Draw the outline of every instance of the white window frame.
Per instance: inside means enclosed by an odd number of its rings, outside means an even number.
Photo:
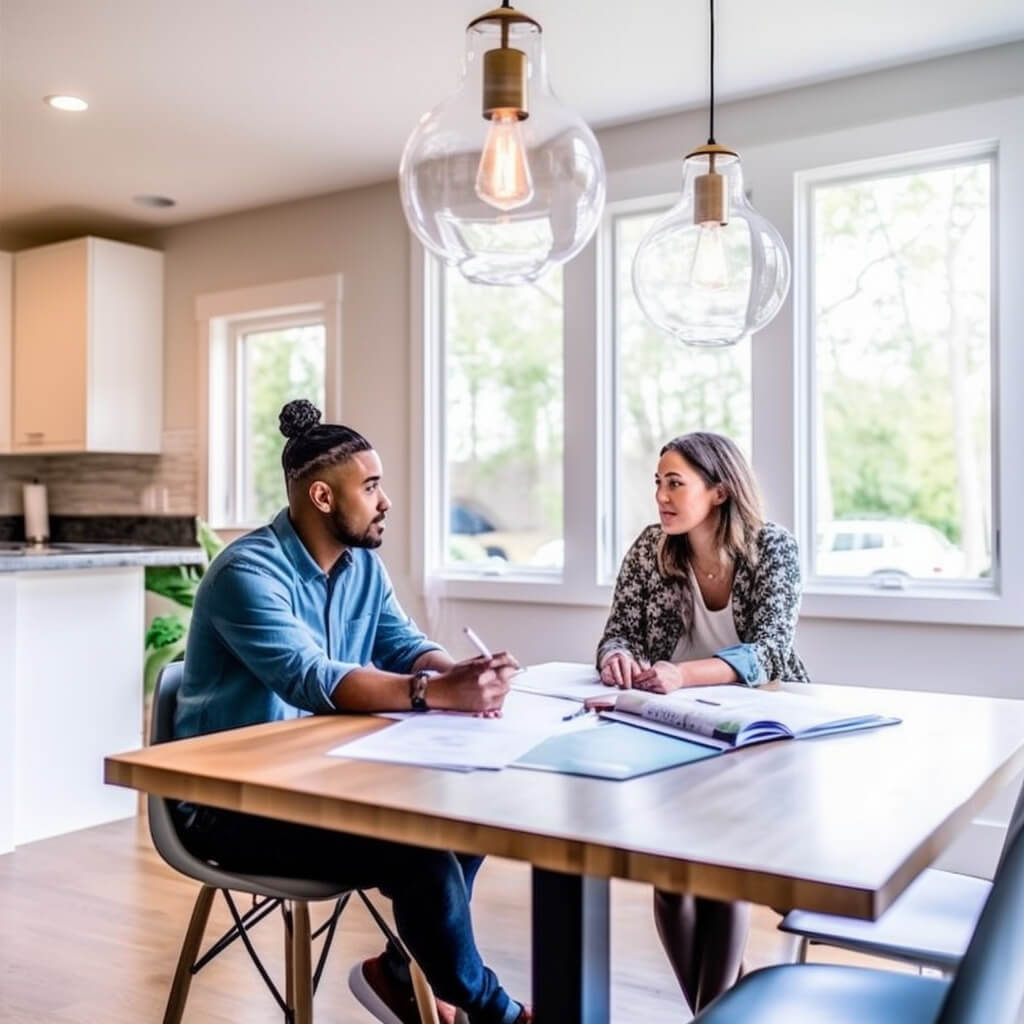
[[[1000,526],[998,591],[974,596],[935,594],[836,591],[817,582],[805,588],[800,617],[999,626],[1024,626],[1024,528],[1014,520],[1024,506],[1024,466],[1017,457],[1024,437],[1024,404],[1015,393],[1024,379],[1024,346],[1012,342],[1024,337],[1024,291],[1013,282],[1012,242],[1024,235],[1024,98],[1011,98],[742,148],[745,173],[758,211],[777,227],[792,254],[794,237],[805,227],[799,216],[797,175],[816,168],[998,139],[1000,171],[996,181],[994,236],[998,253],[992,299],[997,318],[993,333],[993,406],[999,413],[992,437],[996,494],[992,514]],[[609,217],[625,210],[651,208],[677,200],[681,165],[674,159],[611,172],[605,222],[595,241],[565,267],[565,568],[561,582],[530,582],[519,579],[453,579],[436,575],[430,551],[431,538],[439,536],[437,516],[445,511],[436,488],[437,452],[430,439],[441,415],[436,378],[437,290],[431,283],[431,264],[416,241],[411,240],[411,364],[413,375],[411,437],[413,493],[423,494],[422,516],[412,529],[413,565],[421,593],[473,599],[608,607],[613,589],[605,583],[610,533],[611,465],[604,438],[610,380]],[[803,498],[800,480],[806,422],[797,396],[805,393],[806,369],[797,338],[796,310],[802,308],[799,267],[794,274],[794,297],[751,342],[753,467],[764,492],[770,518],[800,533]],[[571,450],[567,439],[584,436],[602,440],[582,451]]]
[[[412,239],[410,308],[423,314],[412,318],[410,363],[413,369],[413,402],[410,443],[413,493],[422,495],[422,515],[414,525],[411,541],[417,586],[424,595],[442,592],[447,598],[583,605],[607,605],[611,588],[598,586],[592,551],[597,551],[600,489],[595,482],[600,460],[596,448],[580,457],[563,459],[565,563],[562,570],[534,570],[516,565],[505,572],[459,569],[444,564],[442,547],[448,503],[445,495],[443,325],[442,264]],[[592,339],[597,336],[596,247],[593,242],[563,269],[564,436],[568,438],[581,429],[593,435],[596,422],[599,368],[593,354]]]
[[[1024,336],[1024,301],[1012,282],[1013,242],[1024,230],[1024,190],[1019,181],[1024,164],[1024,100],[1017,98],[814,138],[796,146],[794,157],[813,170],[794,170],[794,235],[799,239],[794,266],[794,417],[793,482],[794,524],[804,563],[805,583],[801,615],[807,617],[997,626],[1024,626],[1024,531],[1019,524],[1024,492],[1024,470],[1016,456],[1024,433],[1024,411],[1017,392],[1024,375],[1024,356],[1015,340]],[[814,354],[810,191],[819,182],[943,166],[971,158],[992,158],[991,402],[993,575],[988,581],[917,581],[898,592],[863,581],[810,576],[813,546],[813,445],[811,412]]]
[[[610,177],[610,188],[629,197],[608,203],[595,239],[563,269],[564,320],[563,324],[565,461],[563,465],[565,562],[562,570],[539,572],[517,567],[503,573],[454,569],[443,566],[441,542],[447,505],[443,445],[444,386],[442,265],[413,238],[410,243],[411,282],[410,309],[424,313],[412,318],[410,344],[413,390],[410,445],[412,493],[421,495],[422,514],[412,528],[411,545],[415,578],[421,594],[446,598],[608,607],[618,566],[614,565],[614,435],[609,427],[615,408],[614,290],[611,286],[614,217],[668,209],[679,197],[667,190],[678,175],[678,163]],[[594,442],[582,451],[570,451],[568,437],[592,437]]]
[[[631,216],[663,213],[672,207],[678,199],[678,194],[659,194],[615,201],[607,204],[602,227],[603,241],[601,252],[600,281],[603,287],[602,301],[604,326],[602,330],[598,357],[603,374],[600,396],[607,427],[598,424],[599,440],[599,479],[602,494],[601,543],[598,553],[598,582],[612,588],[619,567],[615,551],[621,516],[621,463],[615,438],[619,437],[622,405],[618,388],[619,350],[616,334],[617,308],[616,282],[618,253],[615,243],[616,221]],[[651,508],[654,515],[653,482]],[[675,344],[666,338],[666,345]]]
[[[239,357],[243,336],[254,332],[320,324],[325,327],[325,421],[341,421],[341,336],[342,276],[338,274],[200,295],[195,301],[200,343],[199,374],[199,505],[202,515],[218,530],[248,530],[259,524],[243,521],[239,511],[243,500],[244,468],[240,463],[243,383]],[[285,501],[282,477],[282,506]]]

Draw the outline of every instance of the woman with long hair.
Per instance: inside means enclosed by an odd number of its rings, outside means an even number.
[[[764,520],[757,483],[745,458],[729,437],[699,431],[672,439],[661,451],[655,478],[659,523],[646,528],[628,550],[618,574],[612,606],[597,652],[597,666],[606,685],[665,693],[684,687],[736,683],[755,687],[771,680],[808,681],[807,671],[793,648],[801,588],[797,544],[788,530]],[[687,1001],[695,1014],[738,979],[749,923],[749,906],[654,890],[654,910],[659,935]]]

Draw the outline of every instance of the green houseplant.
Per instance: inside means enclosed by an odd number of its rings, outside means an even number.
[[[196,518],[196,539],[206,555],[206,565],[152,566],[145,569],[145,590],[159,595],[178,606],[174,611],[154,617],[145,635],[144,693],[148,697],[152,694],[160,670],[168,663],[183,657],[196,591],[208,565],[226,544],[201,518]]]

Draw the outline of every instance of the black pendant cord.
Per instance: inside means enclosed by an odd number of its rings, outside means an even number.
[[[709,132],[708,145],[715,145],[714,130],[714,116],[715,104],[714,81],[715,35],[715,17],[714,0],[709,0],[710,16],[710,73]]]

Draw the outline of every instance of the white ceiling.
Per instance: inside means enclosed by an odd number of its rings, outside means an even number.
[[[111,0],[4,0],[0,6],[0,230],[7,237],[34,241],[80,231],[121,230],[177,222],[393,178],[404,140],[419,116],[455,86],[465,23],[490,5],[487,0]],[[1007,0],[717,0],[719,97],[727,99],[1024,37],[1024,2]],[[544,24],[550,76],[556,92],[597,127],[701,104],[706,90],[706,3],[702,0],[522,0],[522,7]],[[42,97],[62,91],[85,97],[92,106],[85,114],[61,114],[43,105]],[[138,193],[162,193],[178,200],[170,211],[143,210],[130,201]]]

